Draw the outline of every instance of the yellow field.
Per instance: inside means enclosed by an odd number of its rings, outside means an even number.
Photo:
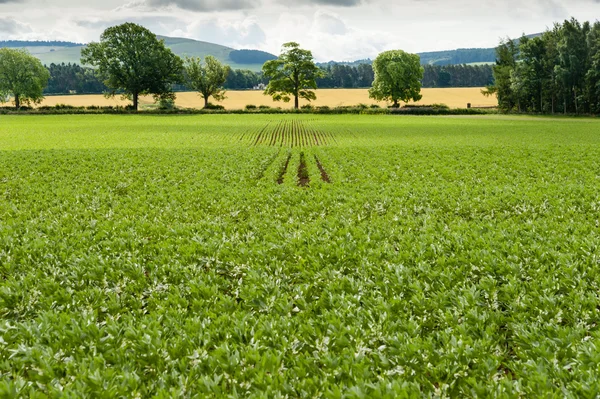
[[[442,103],[454,108],[466,108],[468,102],[475,106],[497,106],[497,101],[495,97],[485,98],[481,93],[481,88],[447,88],[443,89],[422,89],[423,98],[418,104],[427,104]],[[333,107],[338,106],[364,104],[378,104],[385,107],[386,103],[379,103],[369,98],[367,89],[322,89],[316,91],[317,100],[311,103],[316,106],[328,106]],[[228,91],[227,99],[219,103],[228,109],[243,109],[247,104],[260,105],[266,105],[285,108],[291,108],[293,103],[274,102],[267,96],[263,95],[262,91]],[[124,101],[117,97],[113,99],[107,99],[101,95],[76,95],[72,96],[48,96],[41,105],[52,106],[59,104],[64,104],[76,106],[105,106],[128,105],[130,101]],[[199,108],[203,107],[203,101],[195,92],[177,93],[176,104],[181,107],[190,108]],[[140,100],[141,108],[155,103],[151,97],[145,97]],[[303,100],[300,105],[307,104]]]

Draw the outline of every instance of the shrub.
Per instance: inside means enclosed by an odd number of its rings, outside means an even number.
[[[249,104],[245,106],[245,109],[248,110],[253,110],[257,109],[256,105],[250,104]]]
[[[208,103],[204,108],[204,109],[209,110],[224,110],[225,108],[224,106],[217,104]]]
[[[159,107],[158,108],[162,110],[171,110],[176,108],[174,99],[170,98],[161,98],[158,103]]]
[[[422,104],[406,104],[401,108],[407,108],[416,109],[420,108],[433,109],[451,109],[445,104],[432,104],[428,105]]]

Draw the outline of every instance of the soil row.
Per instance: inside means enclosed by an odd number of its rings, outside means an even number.
[[[298,166],[297,175],[297,185],[301,187],[310,187],[310,175],[305,154],[304,152],[301,152]],[[292,156],[289,152],[285,161],[282,165],[278,173],[277,184],[283,184]],[[327,183],[331,183],[331,180],[323,166],[316,155],[314,157],[318,168],[320,172],[321,180]]]

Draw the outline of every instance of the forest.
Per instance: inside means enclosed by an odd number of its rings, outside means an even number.
[[[556,24],[541,35],[533,38],[523,37],[518,41],[507,39],[502,41],[497,49],[497,62],[493,69],[495,83],[484,92],[489,95],[497,95],[500,108],[504,111],[510,111],[540,113],[595,114],[600,113],[600,21],[593,24],[587,22],[581,23],[574,18],[561,24]]]
[[[423,87],[428,88],[441,87],[485,87],[493,84],[493,77],[492,66],[488,65],[424,65]],[[44,94],[67,94],[71,93],[84,94],[98,94],[106,91],[106,87],[96,75],[93,69],[74,64],[51,64],[48,68],[51,76],[48,86],[44,89]],[[354,65],[334,64],[321,65],[324,74],[322,78],[317,79],[318,88],[371,88],[374,78],[373,68],[370,64],[363,63]],[[247,70],[240,70],[236,69],[229,72],[224,88],[230,90],[244,90],[251,89],[260,84],[268,84],[268,80],[262,74]],[[189,91],[184,85],[178,85],[174,87],[175,91]]]

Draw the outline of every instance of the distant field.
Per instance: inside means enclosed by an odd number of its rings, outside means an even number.
[[[494,117],[436,117],[341,115],[48,115],[3,116],[0,125],[0,398],[595,398],[600,390],[600,121],[593,119]]]
[[[423,104],[443,103],[453,108],[466,108],[468,102],[476,106],[496,106],[498,101],[493,97],[487,98],[481,94],[481,88],[446,88],[442,89],[422,89],[423,99],[418,103]],[[361,104],[378,104],[385,107],[386,103],[378,103],[368,98],[368,89],[323,89],[317,91],[318,100],[312,103],[317,106],[330,106],[330,107]],[[278,106],[284,108],[291,108],[293,103],[274,102],[267,96],[263,95],[262,91],[228,91],[226,100],[220,103],[228,109],[241,109],[249,104]],[[57,104],[65,104],[77,106],[91,106],[126,105],[130,103],[119,98],[107,99],[101,95],[79,95],[75,96],[48,96],[41,105],[53,106]],[[177,93],[176,104],[181,107],[192,108],[199,108],[203,107],[203,101],[195,92]],[[141,107],[153,104],[154,100],[150,97],[141,99]]]

